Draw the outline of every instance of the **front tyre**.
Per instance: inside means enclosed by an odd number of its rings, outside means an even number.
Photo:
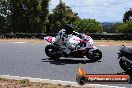
[[[97,49],[93,51],[89,51],[86,53],[86,57],[92,61],[97,61],[101,59],[102,57],[102,52],[98,49]]]
[[[59,59],[61,57],[61,53],[60,55],[59,50],[56,46],[52,45],[48,45],[45,47],[45,51],[46,55],[52,59]]]

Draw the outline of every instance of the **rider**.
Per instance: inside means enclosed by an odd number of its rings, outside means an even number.
[[[76,46],[72,44],[68,44],[67,40],[68,42],[68,36],[71,35],[79,36],[79,33],[74,31],[73,30],[73,25],[71,24],[66,24],[64,27],[64,29],[60,30],[56,37],[56,39],[54,43],[55,44],[62,46],[60,47],[63,48],[65,53],[68,54],[72,52],[72,49],[73,51],[76,47]]]

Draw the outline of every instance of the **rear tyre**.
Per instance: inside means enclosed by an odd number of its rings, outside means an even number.
[[[46,55],[52,59],[56,60],[60,58],[61,57],[61,53],[60,55],[59,50],[56,46],[52,45],[48,45],[45,47],[45,51]]]
[[[97,61],[101,59],[102,57],[102,52],[98,49],[96,49],[96,50],[88,52],[87,51],[86,57],[92,61]]]
[[[125,57],[121,57],[120,61],[119,62],[121,68],[128,73],[131,73],[132,75],[132,62],[129,61],[131,60],[129,60]]]

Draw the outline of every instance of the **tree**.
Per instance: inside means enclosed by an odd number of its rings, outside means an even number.
[[[114,27],[115,31],[121,33],[132,33],[132,9],[130,7],[130,10],[125,12],[123,19],[123,23],[116,23]]]
[[[14,0],[11,0],[10,3],[10,10],[12,14],[10,16],[10,28],[11,28],[13,32],[26,32],[30,33],[35,32],[41,32],[40,19],[41,10],[40,7],[41,9],[40,4],[40,0],[16,0],[18,1]]]
[[[130,7],[130,10],[125,12],[123,20],[123,22],[126,22],[132,20],[132,9]]]
[[[4,33],[5,29],[5,18],[2,16],[0,16],[0,33]]]
[[[27,32],[31,32],[31,33],[35,32],[36,33],[37,32],[38,33],[42,32],[41,27],[41,12],[42,14],[41,9],[41,1],[39,0],[28,0],[30,1],[26,0],[23,0],[24,6],[24,10],[25,10],[24,15],[24,19],[23,23],[25,21],[28,25],[27,26],[28,30],[27,28]]]
[[[49,2],[51,0],[1,0],[0,3],[0,19],[1,19],[0,23],[1,23],[0,25],[3,25],[4,22],[6,25],[6,27],[2,26],[0,26],[1,28],[5,28],[7,31],[5,32],[22,32],[31,33],[38,32],[36,33],[44,32],[46,29],[46,25],[49,12],[48,8]]]
[[[48,28],[47,32],[57,32],[62,28],[63,28],[64,25],[68,23],[72,24],[73,23],[80,18],[77,16],[78,14],[73,12],[71,8],[65,5],[65,3],[61,2],[60,4],[55,7],[55,9],[53,9],[53,13],[49,15],[51,16],[48,17],[49,21],[49,23],[47,27],[51,27],[49,28]]]
[[[115,28],[116,32],[123,33],[132,33],[132,21],[128,21],[124,23],[117,23],[115,26]]]
[[[77,20],[74,24],[75,26],[75,30],[79,32],[90,33],[99,33],[103,32],[103,28],[101,23],[96,21],[95,19],[79,19],[81,20]]]
[[[46,30],[46,25],[48,22],[49,8],[48,9],[49,5],[49,1],[51,0],[42,0],[42,5],[41,3],[42,8],[40,9],[42,9],[42,13],[41,18],[42,19],[41,22],[42,28],[42,32],[45,32]]]
[[[9,10],[9,1],[7,0],[8,1],[4,0],[1,0],[0,3],[0,33],[4,33],[8,30],[6,30],[8,25],[8,21],[7,20],[10,13]]]

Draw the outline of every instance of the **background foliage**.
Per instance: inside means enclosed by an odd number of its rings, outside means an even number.
[[[114,26],[115,31],[119,33],[132,33],[132,9],[130,7],[130,10],[125,12],[123,19],[123,23],[116,23]]]
[[[115,28],[116,32],[123,33],[132,33],[132,21],[128,21],[124,23],[117,23],[115,26]]]
[[[127,33],[132,33],[132,9],[129,10],[124,13],[123,22],[124,23],[114,23],[116,24],[110,23],[101,23],[97,21],[94,19],[83,19],[79,18],[78,14],[75,12],[68,6],[65,3],[61,2],[54,8],[52,12],[49,12],[49,4],[50,0],[0,0],[0,33],[12,33],[10,32],[17,33],[55,33],[62,29],[64,25],[68,23],[76,25],[75,26],[75,30],[79,32],[92,33],[111,32],[117,32],[122,33],[120,32]]]
[[[51,0],[4,0],[0,1],[0,13],[1,17],[0,18],[0,22],[2,22],[2,20],[6,21],[2,23],[6,25],[6,26],[5,28],[3,24],[2,28],[0,25],[0,30],[4,32],[12,32],[17,33],[15,32],[31,33],[35,32],[36,33],[44,32],[46,29],[46,24],[49,12],[48,8],[49,2]]]
[[[72,24],[77,20],[80,18],[77,16],[78,14],[74,12],[73,12],[71,8],[65,5],[65,3],[61,2],[60,4],[55,7],[55,9],[53,9],[53,13],[50,14],[49,18],[49,22],[48,27],[51,27],[47,29],[50,29],[46,32],[53,32],[51,31],[57,32],[62,28],[63,28],[64,25],[68,23],[71,24]]]
[[[76,20],[78,21],[74,22],[75,28],[75,30],[79,32],[90,33],[99,33],[103,32],[103,28],[101,23],[96,21],[95,19],[79,19],[81,20]]]
[[[123,22],[126,22],[132,20],[132,9],[130,7],[130,10],[125,12],[123,19]]]

